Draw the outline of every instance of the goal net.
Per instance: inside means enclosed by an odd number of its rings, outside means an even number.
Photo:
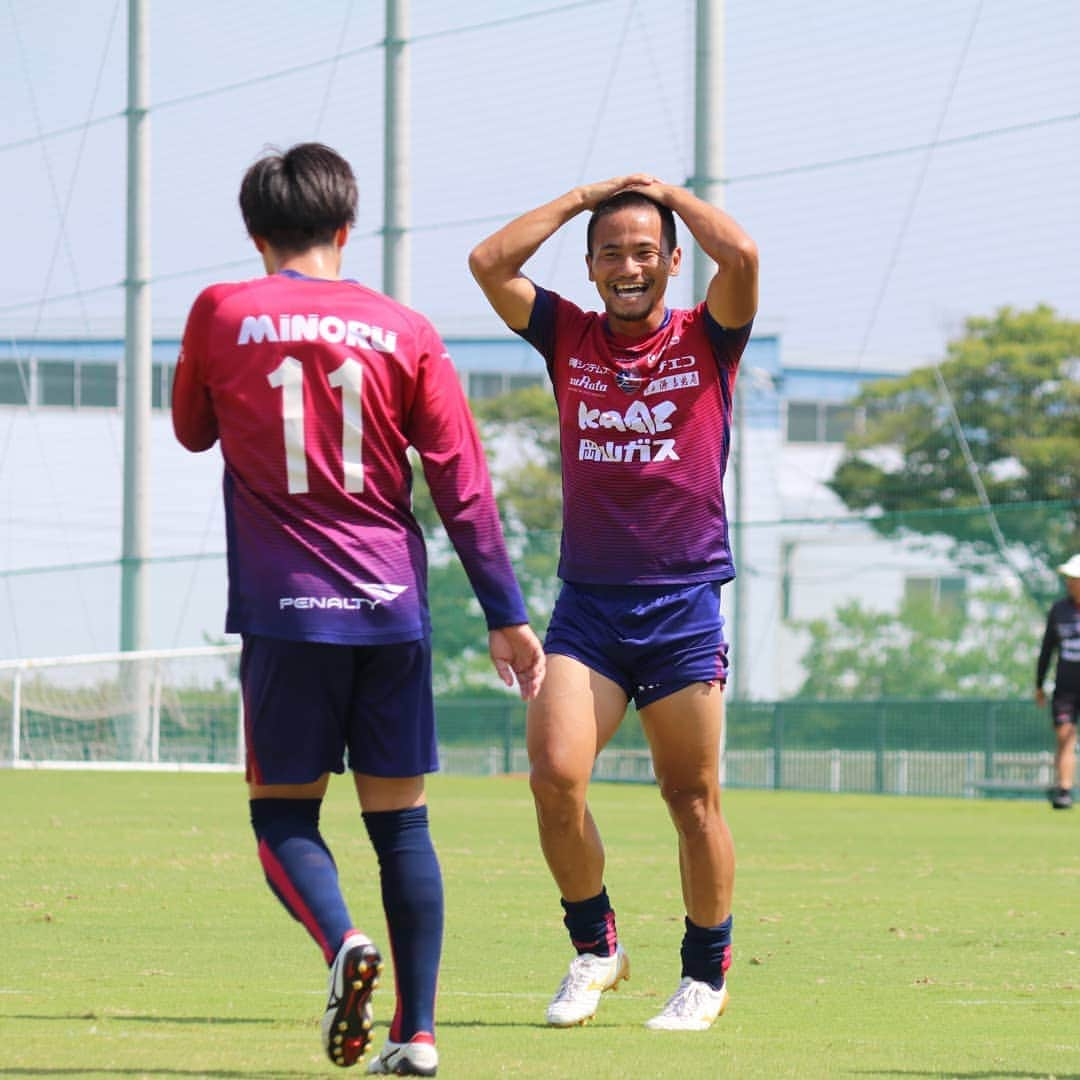
[[[11,767],[96,767],[236,769],[243,763],[242,716],[237,672],[239,644],[197,648],[38,659],[0,661],[0,746],[0,765]]]

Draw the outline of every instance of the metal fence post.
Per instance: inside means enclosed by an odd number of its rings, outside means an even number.
[[[778,702],[773,704],[773,746],[774,754],[773,787],[780,790],[783,786],[783,738],[784,734],[783,705]]]
[[[16,667],[13,678],[12,709],[12,764],[20,762],[21,752],[21,695],[22,669]]]
[[[508,701],[504,708],[503,743],[503,763],[502,772],[507,775],[513,771],[513,717],[514,709]]]
[[[996,717],[994,708],[991,704],[987,709],[985,716],[985,734],[986,740],[984,748],[984,779],[988,780],[994,777],[994,762],[996,751]]]
[[[885,789],[885,756],[887,725],[887,718],[884,706],[879,705],[876,711],[877,717],[877,726],[875,752],[875,791],[882,794]]]

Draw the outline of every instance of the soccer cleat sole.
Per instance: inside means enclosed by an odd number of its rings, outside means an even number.
[[[345,995],[338,1003],[331,1029],[327,1054],[333,1063],[341,1067],[351,1067],[361,1061],[372,1040],[372,1024],[370,1008],[370,999],[378,984],[383,968],[381,957],[374,946],[366,945],[357,955],[347,958],[344,976]]]

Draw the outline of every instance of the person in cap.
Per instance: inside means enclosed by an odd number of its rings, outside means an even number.
[[[1055,759],[1055,785],[1047,792],[1054,809],[1071,809],[1075,770],[1078,712],[1080,708],[1080,554],[1076,554],[1056,569],[1064,578],[1067,595],[1054,603],[1049,611],[1036,668],[1036,685],[1035,700],[1040,707],[1045,705],[1047,699],[1043,688],[1052,655],[1058,653],[1051,699],[1051,714],[1056,736]]]

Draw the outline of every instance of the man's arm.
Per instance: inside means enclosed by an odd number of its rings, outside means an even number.
[[[496,313],[513,331],[527,329],[536,295],[535,285],[521,272],[524,265],[550,236],[579,213],[591,210],[602,201],[624,188],[650,184],[650,177],[635,174],[579,186],[550,202],[527,212],[504,226],[475,247],[469,257],[470,270]]]
[[[213,308],[213,303],[209,296],[209,290],[205,290],[197,299],[189,314],[174,375],[171,398],[171,412],[175,434],[182,445],[189,450],[199,452],[210,448],[218,440],[218,428],[212,402],[202,377],[202,367],[206,358],[206,326]]]
[[[1045,695],[1043,687],[1053,654],[1059,645],[1053,608],[1051,608],[1047,621],[1036,666],[1035,680],[1036,684],[1035,699],[1037,704],[1041,706],[1045,704]]]
[[[758,252],[755,242],[728,214],[698,198],[686,189],[654,180],[646,185],[633,185],[644,194],[670,208],[684,223],[701,249],[717,264],[717,271],[709,283],[705,299],[709,312],[720,325],[730,329],[742,327],[751,321],[756,313],[758,302]]]

